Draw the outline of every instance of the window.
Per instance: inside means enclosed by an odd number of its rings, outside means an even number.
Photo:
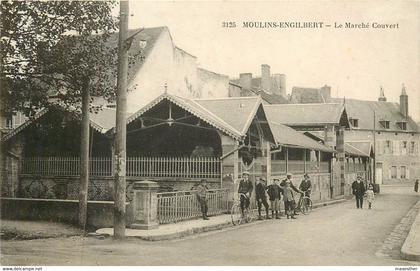
[[[357,128],[358,126],[358,119],[354,119],[350,118],[350,123],[352,127]]]
[[[407,123],[405,122],[397,122],[397,126],[402,130],[407,130]]]
[[[407,141],[403,141],[402,140],[400,149],[401,151],[401,155],[407,155]]]
[[[391,166],[390,171],[390,176],[392,179],[396,179],[397,177],[397,167],[395,166]]]
[[[390,121],[385,120],[381,120],[383,121],[380,121],[381,126],[386,129],[389,129],[390,127]]]
[[[406,179],[406,166],[401,166],[400,171],[401,179]]]
[[[414,155],[416,154],[415,151],[415,147],[416,145],[414,141],[411,141],[410,144],[409,153],[410,155]]]
[[[387,154],[391,154],[392,152],[392,142],[390,140],[386,140],[385,142],[384,153]]]
[[[8,119],[7,117],[6,124],[6,128],[11,129],[13,129],[13,117],[9,117]]]

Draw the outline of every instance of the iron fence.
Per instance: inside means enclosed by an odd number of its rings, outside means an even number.
[[[167,192],[157,194],[158,200],[158,219],[160,224],[173,223],[198,217],[202,215],[198,201],[194,190],[189,191]],[[212,189],[207,192],[208,211],[208,215],[216,215],[224,213],[228,211],[228,189]]]
[[[132,177],[169,177],[192,178],[219,178],[221,173],[220,160],[218,157],[127,157],[126,164],[127,176]],[[24,157],[20,163],[20,174],[28,174],[54,176],[78,176],[80,173],[80,157]],[[113,162],[111,157],[90,157],[89,162],[91,176],[113,176]]]

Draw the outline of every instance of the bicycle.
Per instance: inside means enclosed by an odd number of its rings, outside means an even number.
[[[250,214],[251,212],[249,205],[248,207],[244,209],[244,215],[243,217],[242,212],[240,204],[240,198],[243,197],[249,198],[243,193],[239,193],[240,196],[238,200],[235,201],[231,209],[231,217],[232,223],[234,226],[242,224],[244,222],[248,223],[252,222],[253,218]]]
[[[298,204],[299,205],[295,208],[298,210],[303,214],[305,214],[305,215],[311,212],[312,210],[312,205],[313,207],[312,200],[311,201],[310,197],[306,196],[306,193],[302,193],[300,196]]]

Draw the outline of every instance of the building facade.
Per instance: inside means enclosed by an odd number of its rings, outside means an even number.
[[[300,103],[344,103],[350,123],[350,127],[345,130],[345,142],[353,145],[372,144],[375,155],[375,182],[379,184],[409,182],[420,176],[420,156],[419,152],[420,136],[420,131],[418,126],[409,115],[408,104],[408,96],[403,85],[401,92],[400,99],[400,103],[388,102],[382,87],[377,101],[369,101],[353,99],[332,98],[329,93],[321,89],[312,89],[307,93],[301,89],[295,92],[292,90],[292,97],[294,97],[294,101]]]

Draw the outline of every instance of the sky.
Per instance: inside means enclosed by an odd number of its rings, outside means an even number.
[[[370,100],[377,100],[380,87],[383,87],[388,101],[397,102],[404,82],[409,98],[409,113],[415,120],[420,121],[420,17],[419,0],[385,1],[355,1],[351,0],[343,1],[277,1],[273,2],[241,1],[130,1],[130,11],[129,28],[164,26],[168,26],[175,44],[196,57],[200,66],[215,72],[237,78],[239,73],[250,72],[255,76],[260,76],[261,63],[271,65],[271,72],[286,74],[286,89],[289,94],[293,86],[320,87],[326,84],[332,86],[332,96]],[[332,27],[303,29],[267,28],[243,28],[243,22],[258,22],[322,22]],[[347,23],[369,23],[371,27],[362,29],[334,28],[335,24]],[[371,28],[374,22],[381,24],[398,24],[398,28],[388,29]],[[222,27],[223,22],[236,22],[236,27],[232,28]]]

